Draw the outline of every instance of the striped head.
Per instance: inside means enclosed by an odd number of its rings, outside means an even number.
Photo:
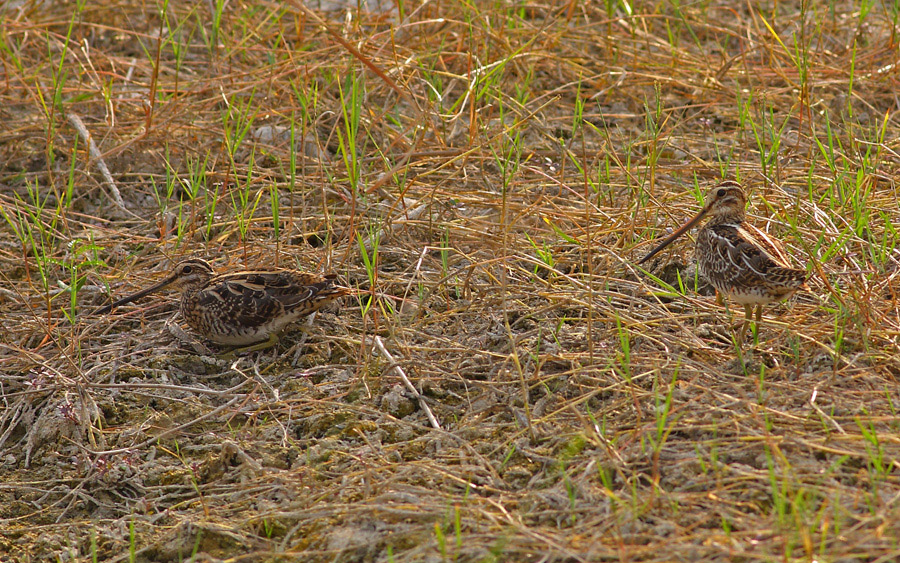
[[[173,286],[190,291],[197,291],[207,284],[214,275],[213,269],[206,261],[196,258],[191,258],[178,263],[173,270],[167,277],[156,284],[143,290],[125,297],[115,302],[97,309],[94,314],[104,314],[109,312],[113,309],[141,298],[149,294],[169,286]]]
[[[168,278],[156,286],[158,288],[170,285],[181,288],[192,287],[202,287],[216,274],[208,262],[198,258],[191,258],[182,261],[177,264]]]
[[[707,215],[712,215],[708,225],[713,225],[725,223],[739,223],[744,220],[745,214],[746,197],[740,184],[731,180],[726,180],[709,190],[706,196],[705,205],[694,217],[679,228],[636,263],[641,264],[647,261],[696,225]]]
[[[746,197],[740,184],[731,180],[726,180],[709,190],[706,196],[705,205],[699,216],[711,215],[711,223],[719,223],[732,221],[737,222],[743,221],[745,215]]]

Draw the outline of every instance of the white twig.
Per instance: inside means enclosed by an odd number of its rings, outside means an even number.
[[[828,421],[835,426],[836,429],[842,434],[846,434],[846,432],[834,418],[826,414],[816,403],[818,392],[818,388],[814,387],[813,391],[810,398],[808,402],[809,404],[823,419]]]
[[[401,379],[409,391],[415,396],[430,422],[433,428],[441,430],[441,426],[424,399],[413,385],[396,361],[386,348],[378,335],[374,336],[374,343],[379,352],[391,363],[391,367],[389,371],[394,371]]]
[[[127,213],[127,209],[114,180],[112,177],[99,149],[93,140],[92,136],[81,119],[78,115],[71,112],[67,114],[67,119],[72,126],[77,130],[88,146],[90,156],[95,162],[102,176],[110,191],[112,200],[122,211]]]

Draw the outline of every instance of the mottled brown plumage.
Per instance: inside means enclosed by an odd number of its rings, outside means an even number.
[[[217,276],[207,261],[194,258],[178,262],[171,275],[155,285],[96,310],[99,315],[170,285],[182,288],[181,313],[188,325],[203,337],[216,344],[231,346],[246,346],[261,342],[267,345],[274,344],[278,334],[290,323],[316,311],[324,305],[349,293],[348,289],[334,285],[334,275],[323,276],[289,270],[255,271],[241,271]]]
[[[699,231],[696,242],[695,253],[701,274],[720,294],[724,294],[744,306],[746,319],[744,329],[750,321],[753,307],[756,306],[756,320],[760,321],[762,305],[787,298],[804,285],[807,278],[806,271],[792,268],[782,250],[762,231],[745,222],[745,212],[746,198],[740,185],[733,181],[724,181],[709,191],[704,208],[693,218],[678,229],[637,263],[644,263],[709,215],[710,219]]]

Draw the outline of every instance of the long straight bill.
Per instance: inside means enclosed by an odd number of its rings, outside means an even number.
[[[654,256],[674,241],[696,225],[706,214],[708,210],[703,208],[697,215],[674,232],[640,260],[637,264],[642,264]]]
[[[141,298],[170,284],[175,281],[176,277],[174,276],[170,276],[160,282],[150,287],[123,298],[108,305],[106,305],[95,310],[93,314],[104,314],[109,313],[112,309],[136,300]]]

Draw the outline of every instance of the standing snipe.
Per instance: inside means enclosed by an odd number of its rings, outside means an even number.
[[[349,289],[333,285],[333,275],[322,276],[290,270],[246,271],[217,275],[206,261],[193,258],[179,262],[170,275],[155,285],[96,310],[98,314],[108,313],[113,308],[135,300],[170,285],[182,288],[181,313],[188,325],[198,333],[215,344],[240,347],[250,346],[242,351],[258,350],[271,346],[277,341],[278,335],[288,324],[316,311],[324,305],[349,293]]]
[[[763,305],[787,298],[804,285],[807,278],[806,271],[791,268],[785,255],[765,233],[745,222],[746,197],[739,183],[725,180],[707,193],[705,206],[697,215],[678,229],[637,263],[644,263],[698,223],[708,214],[712,217],[699,231],[695,247],[700,273],[717,291],[717,300],[721,301],[721,294],[725,294],[745,308],[745,320],[741,332],[742,336],[751,320],[753,307],[756,306],[756,322],[760,322]]]

